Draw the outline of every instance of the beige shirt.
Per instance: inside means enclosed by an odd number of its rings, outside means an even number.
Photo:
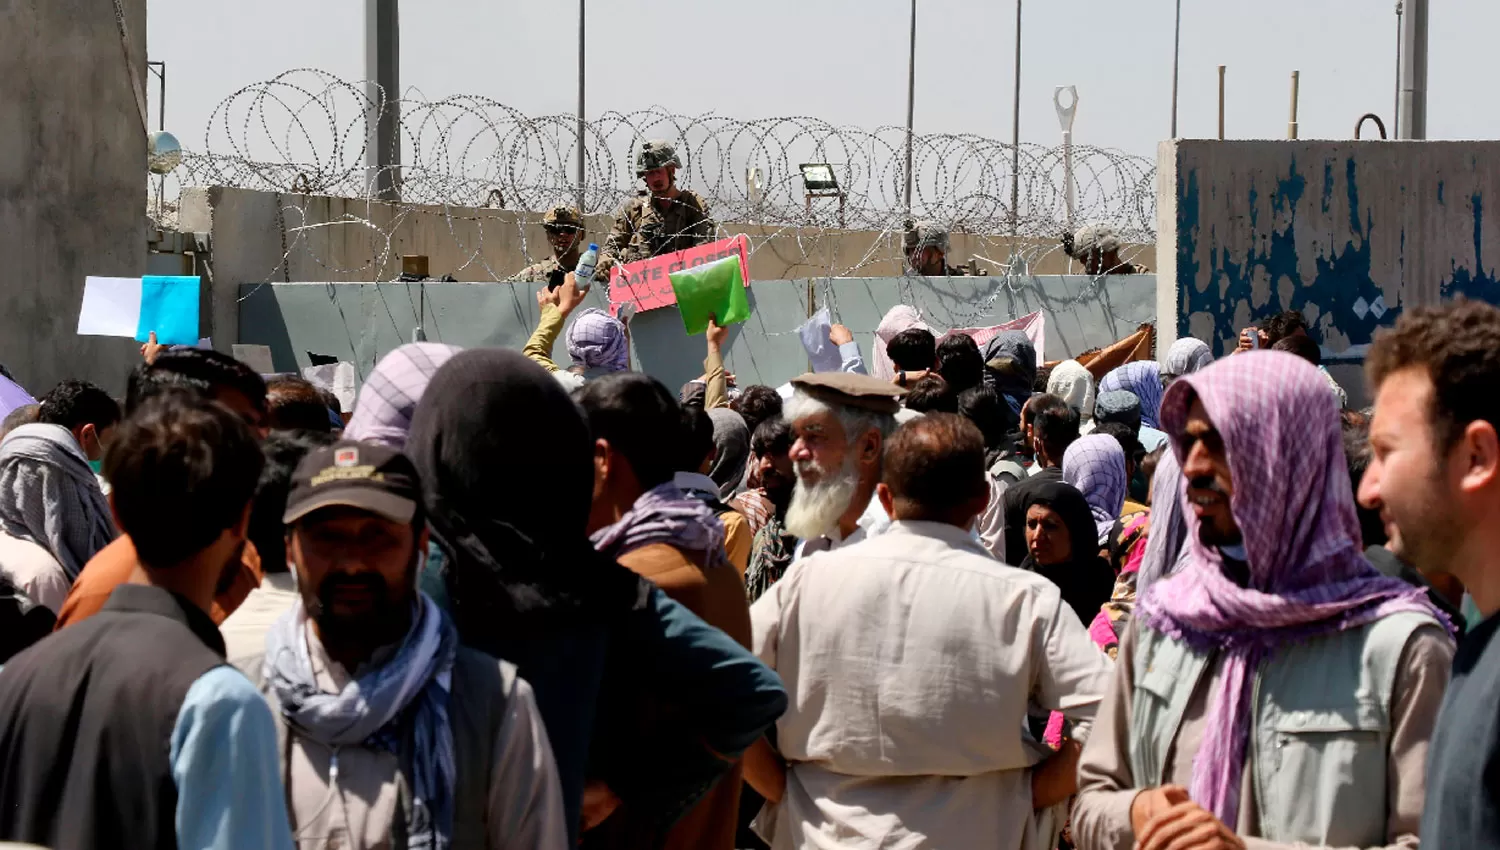
[[[793,702],[777,725],[777,745],[789,764],[786,793],[774,826],[773,848],[1040,848],[1033,823],[1029,768],[1044,755],[1023,736],[1029,706],[1060,711],[1079,723],[1080,739],[1109,682],[1110,666],[1050,581],[996,562],[965,529],[938,523],[896,522],[880,536],[801,559],[752,608],[753,650],[780,675]]]
[[[292,608],[298,596],[293,575],[289,572],[265,573],[259,586],[252,590],[238,608],[225,619],[220,628],[226,647],[226,659],[237,666],[240,660],[266,654],[266,636],[277,619]]]
[[[336,782],[330,781],[333,750],[291,731],[290,764],[283,762],[294,842],[300,849],[391,848],[393,828],[399,812],[397,755],[381,750],[346,746],[339,749]],[[517,677],[496,742],[486,815],[487,850],[565,850],[567,844],[560,785],[551,749],[529,685]],[[337,693],[351,678],[341,665],[329,657],[310,629],[305,634],[317,684],[324,692]]]
[[[32,601],[51,610],[54,615],[59,613],[72,585],[59,561],[45,548],[30,541],[0,534],[0,572],[14,584],[19,591]]]
[[[1417,848],[1418,833],[1425,789],[1424,771],[1428,746],[1447,683],[1454,650],[1452,642],[1437,625],[1420,626],[1408,639],[1393,683],[1387,793],[1388,819],[1387,848]],[[1133,689],[1133,656],[1138,626],[1132,622],[1119,643],[1117,676],[1099,711],[1093,733],[1082,754],[1080,764],[1080,790],[1072,817],[1073,838],[1080,850],[1130,850],[1135,843],[1129,810],[1138,791],[1131,775],[1129,749]],[[1204,736],[1209,695],[1216,692],[1223,666],[1214,658],[1188,702],[1162,774],[1167,783],[1191,788],[1193,762]],[[1247,760],[1241,786],[1237,833],[1246,840],[1247,850],[1285,850],[1309,845],[1272,842],[1257,837],[1259,820],[1251,775],[1252,764]]]

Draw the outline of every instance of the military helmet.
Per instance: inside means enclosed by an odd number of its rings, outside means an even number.
[[[637,153],[636,160],[636,170],[638,178],[644,176],[646,172],[659,168],[670,166],[682,167],[682,163],[678,157],[674,147],[669,141],[658,139],[644,141]]]
[[[944,254],[948,253],[950,242],[948,229],[930,222],[919,222],[907,228],[904,238],[905,253],[909,255],[928,247],[935,247]]]
[[[543,227],[550,230],[570,229],[583,230],[584,224],[581,215],[573,208],[565,205],[557,205],[544,214],[542,221]]]

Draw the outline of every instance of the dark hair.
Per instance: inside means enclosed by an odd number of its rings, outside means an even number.
[[[226,354],[211,350],[186,348],[162,351],[153,363],[139,365],[127,379],[126,414],[130,414],[147,399],[164,390],[175,387],[191,390],[206,398],[216,398],[223,390],[232,390],[242,394],[263,416],[267,411],[265,381],[246,364]]]
[[[760,423],[781,415],[784,401],[779,392],[774,388],[763,385],[752,385],[744,389],[738,398],[731,404],[731,408],[745,419],[748,430],[753,434]]]
[[[944,379],[937,375],[928,375],[914,385],[904,398],[906,409],[924,413],[935,412],[958,414],[958,395]]]
[[[1037,417],[1042,411],[1049,410],[1055,411],[1071,407],[1066,400],[1056,394],[1042,393],[1033,396],[1023,405],[1020,415],[1023,427],[1029,425],[1034,427]]]
[[[1146,453],[1136,433],[1128,425],[1118,422],[1107,422],[1096,426],[1094,433],[1112,437],[1118,442],[1128,461],[1138,469]]]
[[[900,371],[920,371],[933,369],[936,362],[936,341],[934,336],[929,330],[913,327],[900,332],[889,341],[886,346],[887,355]]]
[[[91,383],[73,380],[64,380],[57,385],[40,400],[36,422],[61,426],[71,431],[85,424],[93,424],[96,430],[102,430],[119,422],[122,416],[118,403],[101,388]]]
[[[629,463],[642,489],[649,490],[670,480],[676,471],[682,427],[680,406],[660,382],[642,373],[613,373],[586,383],[575,396],[586,416],[594,439],[603,439]]]
[[[1319,345],[1309,337],[1305,335],[1283,337],[1272,345],[1270,349],[1290,353],[1303,359],[1315,366],[1321,365],[1321,350]]]
[[[706,403],[707,387],[706,382],[695,380],[683,385],[679,393],[679,401],[683,406],[694,404],[701,408]]]
[[[1300,331],[1306,332],[1308,328],[1305,318],[1301,312],[1296,310],[1288,310],[1269,318],[1261,326],[1261,330],[1266,333],[1270,345],[1274,346],[1278,342]]]
[[[932,413],[908,423],[897,430],[885,447],[882,471],[882,479],[908,519],[951,520],[973,519],[955,516],[956,511],[988,492],[984,463],[985,451],[982,434],[970,421],[954,414]]]
[[[331,390],[326,387],[314,385],[314,386],[327,409],[335,414],[343,414],[343,409],[342,403],[339,399]]]
[[[41,405],[33,403],[19,406],[6,415],[4,419],[0,424],[0,439],[13,430],[23,425],[37,423]]]
[[[1015,418],[1006,404],[1001,401],[997,393],[989,387],[977,386],[961,392],[958,396],[958,413],[975,424],[983,437],[987,448],[992,448],[1003,443],[1014,426]]]
[[[244,516],[263,466],[263,456],[253,433],[243,420],[221,404],[174,393],[145,402],[120,424],[116,438],[110,443],[103,460],[103,473],[112,488],[111,500],[122,531],[129,535],[142,565],[158,569],[176,566],[214,542],[225,530],[234,527]]]
[[[1060,408],[1050,405],[1037,413],[1033,427],[1035,438],[1043,447],[1052,463],[1060,465],[1068,447],[1079,438],[1080,423],[1080,412],[1063,402]]]
[[[1500,309],[1484,302],[1462,299],[1440,307],[1417,308],[1404,312],[1392,329],[1378,332],[1365,360],[1369,385],[1376,389],[1392,374],[1407,369],[1423,370],[1433,385],[1431,420],[1436,447],[1446,453],[1472,421],[1485,421],[1500,429],[1500,394],[1494,390],[1500,383]]]
[[[266,395],[268,410],[268,424],[271,429],[316,431],[326,433],[331,432],[332,428],[329,411],[317,387],[301,377],[280,375],[272,378],[266,382]]]
[[[680,445],[682,454],[676,465],[677,471],[698,472],[704,461],[715,451],[713,422],[701,405],[688,403],[681,406],[681,421],[682,431]]]
[[[271,433],[261,445],[264,461],[253,498],[248,537],[259,554],[263,573],[287,572],[287,558],[285,548],[285,528],[282,521],[294,471],[302,459],[312,451],[332,444],[336,440],[329,431],[284,430]]]
[[[1034,393],[1046,393],[1054,367],[1053,366],[1043,365],[1037,369],[1036,375],[1034,379],[1032,389]]]
[[[969,335],[961,333],[953,333],[937,345],[936,352],[937,372],[959,393],[983,384],[984,360],[977,343]]]
[[[752,434],[750,446],[753,453],[759,457],[783,455],[789,453],[793,441],[791,427],[784,417],[778,415],[760,423]]]
[[[1343,428],[1342,439],[1353,493],[1357,494],[1363,477],[1371,462],[1372,454],[1367,426],[1351,425]],[[1384,545],[1388,539],[1385,527],[1378,510],[1366,508],[1355,499],[1355,506],[1364,547]]]

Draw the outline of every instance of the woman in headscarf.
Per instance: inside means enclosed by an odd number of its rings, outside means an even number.
[[[718,487],[719,498],[726,501],[733,497],[743,478],[750,451],[750,435],[742,416],[728,408],[716,408],[707,412],[713,424],[713,436],[715,455],[708,474]]]
[[[422,342],[402,345],[390,352],[378,362],[362,386],[352,415],[345,431],[344,437],[401,449],[405,446],[413,414],[430,380],[442,365],[462,350],[459,346]]]
[[[1121,519],[1128,487],[1127,471],[1124,452],[1117,440],[1112,436],[1097,434],[1078,439],[1065,451],[1062,467],[1064,481],[1077,489],[1085,498],[1095,522],[1098,546],[1106,546],[1117,522]]]
[[[1100,382],[1098,389],[1099,393],[1124,390],[1135,394],[1141,403],[1141,415],[1143,426],[1160,430],[1159,413],[1163,393],[1160,365],[1154,361],[1134,361],[1109,372]]]
[[[1100,555],[1093,517],[1087,503],[1077,489],[1061,481],[1034,482],[1027,490],[1023,501],[1027,555],[1020,568],[1038,573],[1059,587],[1064,602],[1070,606],[1085,625],[1090,623],[1111,595],[1114,579],[1112,570]]]
[[[985,384],[996,391],[1019,419],[1022,406],[1032,394],[1037,372],[1037,364],[1035,346],[1023,331],[1009,330],[1001,332],[984,347],[985,371]]]
[[[413,418],[407,450],[421,477],[431,532],[445,559],[443,578],[461,639],[467,645],[514,663],[534,689],[559,769],[571,842],[576,842],[586,776],[601,778],[640,821],[672,824],[730,765],[704,753],[705,746],[742,747],[750,742],[715,742],[718,717],[734,714],[746,669],[759,663],[728,636],[708,626],[638,575],[597,552],[586,534],[594,487],[594,439],[580,409],[550,374],[515,351],[483,349],[459,353],[434,375]],[[655,714],[668,705],[679,725],[652,735],[625,735],[613,724]],[[511,484],[497,487],[497,474]]]
[[[1211,349],[1204,341],[1191,337],[1186,337],[1177,340],[1169,349],[1167,355],[1161,363],[1161,374],[1165,383],[1196,372],[1211,364],[1214,360]]]
[[[873,358],[872,367],[874,376],[889,381],[895,377],[896,369],[886,350],[887,344],[903,331],[913,328],[932,330],[922,320],[915,307],[899,303],[887,312],[877,327],[872,352]]]
[[[0,533],[38,545],[56,559],[69,584],[76,579],[86,563],[117,536],[111,510],[85,455],[68,429],[59,425],[35,423],[16,428],[0,442]]]
[[[1052,371],[1047,383],[1046,392],[1063,398],[1070,406],[1079,411],[1082,423],[1089,423],[1094,416],[1095,396],[1094,379],[1087,369],[1076,361],[1071,359],[1059,363]]]

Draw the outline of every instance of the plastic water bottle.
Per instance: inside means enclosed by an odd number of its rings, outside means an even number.
[[[590,243],[588,248],[581,256],[574,271],[576,284],[580,293],[586,293],[592,284],[598,257],[598,244]]]

